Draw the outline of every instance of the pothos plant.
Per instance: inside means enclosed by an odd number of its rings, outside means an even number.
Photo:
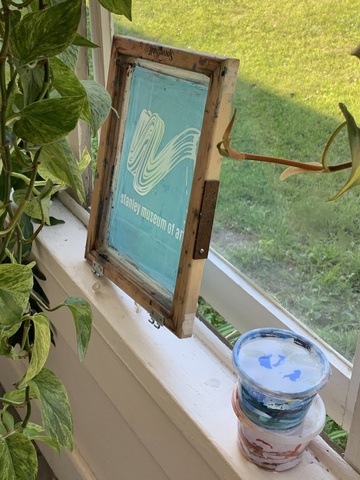
[[[217,147],[221,155],[236,160],[249,160],[274,163],[287,166],[279,178],[283,180],[293,175],[301,173],[334,173],[346,169],[352,169],[349,178],[343,187],[329,200],[336,200],[348,190],[360,184],[360,130],[353,116],[344,104],[340,102],[339,107],[345,119],[343,123],[339,125],[330,137],[324,149],[321,162],[305,162],[248,153],[238,151],[232,148],[231,143],[231,131],[236,115],[236,110],[223,136],[222,141],[218,143]],[[328,165],[328,154],[331,146],[340,131],[346,127],[347,129],[351,157],[351,161],[341,163],[334,165]],[[351,54],[360,59],[360,44]]]
[[[69,308],[75,323],[79,361],[84,359],[90,338],[92,318],[90,306],[84,299],[77,297],[66,298],[61,305],[51,306],[40,284],[43,277],[31,255],[32,244],[43,228],[57,222],[50,214],[51,197],[66,186],[72,187],[81,201],[85,197],[81,174],[90,161],[90,154],[85,150],[80,160],[71,151],[67,136],[75,127],[80,118],[88,122],[95,133],[107,116],[111,107],[109,95],[103,87],[92,81],[79,81],[75,72],[78,47],[96,47],[91,42],[77,33],[82,11],[82,0],[0,0],[0,276],[0,355],[24,364],[24,373],[0,401],[0,480],[31,480],[37,477],[37,456],[33,441],[44,441],[59,452],[62,446],[70,450],[73,446],[73,427],[71,411],[65,388],[59,378],[45,366],[52,340],[52,330],[49,313],[60,308]],[[99,0],[107,10],[131,18],[131,0]],[[42,425],[32,422],[31,410],[33,401],[39,402],[42,418]],[[22,421],[18,422],[12,412],[14,408],[23,412]]]

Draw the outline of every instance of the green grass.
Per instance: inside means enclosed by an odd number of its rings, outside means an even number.
[[[123,19],[117,28],[117,33],[134,35],[182,47],[195,49],[239,58],[241,62],[241,80],[247,83],[250,88],[269,90],[276,95],[289,99],[294,103],[307,105],[326,115],[334,111],[339,100],[349,104],[349,109],[356,102],[358,73],[354,67],[354,60],[347,55],[359,43],[356,2],[347,0],[340,2],[332,0],[297,2],[293,0],[266,2],[255,0],[248,2],[241,0],[184,0],[177,2],[166,0],[142,1],[134,0],[132,24]]]
[[[197,314],[200,319],[214,327],[214,334],[216,332],[226,340],[229,347],[233,346],[241,334],[228,322],[203,298],[199,296],[198,305],[198,309]]]
[[[357,14],[360,1],[312,0],[301,2],[294,0],[265,2],[258,0],[247,2],[240,0],[185,0],[181,2],[134,0],[133,23],[120,19],[115,32],[158,41],[167,44],[240,58],[241,66],[233,103],[238,112],[232,135],[234,147],[249,152],[286,157],[304,161],[320,161],[323,148],[331,132],[343,121],[337,105],[341,100],[360,121],[359,61],[349,54],[360,41]],[[360,300],[360,222],[358,213],[359,189],[354,189],[336,202],[327,202],[344,184],[349,172],[333,175],[294,176],[284,182],[278,181],[282,167],[254,162],[238,162],[224,159],[221,174],[221,185],[213,236],[213,245],[236,266],[301,320],[312,328],[350,361],[354,354],[359,326]],[[346,134],[342,132],[331,153],[331,162],[350,160]]]

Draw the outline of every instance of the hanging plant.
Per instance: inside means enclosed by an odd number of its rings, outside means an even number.
[[[72,187],[81,202],[85,196],[82,179],[82,173],[92,158],[86,150],[80,160],[72,152],[67,137],[81,119],[89,124],[94,135],[106,118],[112,105],[106,89],[92,81],[81,82],[74,72],[74,60],[79,46],[96,47],[77,33],[82,12],[82,0],[53,1],[47,4],[43,0],[27,0],[16,2],[12,0],[0,0],[0,250],[0,354],[15,361],[26,360],[27,368],[12,390],[6,393],[0,400],[0,480],[29,480],[37,478],[37,456],[33,441],[43,441],[58,451],[62,448],[73,449],[73,425],[71,411],[65,388],[59,378],[45,366],[51,346],[52,332],[49,313],[63,307],[72,313],[76,329],[78,354],[80,361],[84,359],[90,339],[92,318],[90,306],[83,298],[68,297],[59,305],[51,306],[38,281],[44,279],[31,257],[31,245],[43,228],[59,221],[50,216],[50,198],[64,187]],[[131,0],[100,0],[101,4],[109,10],[131,19]],[[31,406],[34,401],[39,402],[42,418],[42,425],[31,421]],[[25,413],[23,420],[19,422],[14,418],[10,407],[21,408]]]

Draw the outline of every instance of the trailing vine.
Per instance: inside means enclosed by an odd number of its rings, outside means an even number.
[[[94,134],[106,118],[111,108],[110,97],[105,89],[92,81],[80,82],[73,70],[73,59],[80,47],[97,47],[77,32],[81,16],[82,0],[22,1],[0,0],[0,326],[0,355],[23,364],[23,374],[14,385],[0,400],[0,480],[29,480],[37,478],[37,456],[33,441],[43,441],[58,451],[63,447],[71,450],[73,446],[73,424],[70,404],[62,381],[45,366],[54,336],[49,314],[63,307],[70,311],[75,324],[79,359],[84,359],[90,341],[92,318],[90,305],[81,297],[68,297],[59,305],[51,306],[41,285],[44,278],[31,255],[32,244],[45,227],[61,221],[51,217],[50,210],[51,198],[61,189],[71,187],[81,201],[85,197],[81,174],[92,159],[86,149],[78,160],[72,152],[67,137],[81,118],[89,124]],[[100,0],[101,4],[110,11],[131,18],[131,0]],[[32,422],[32,405],[34,401],[39,403],[42,419],[41,425]],[[23,412],[21,422],[17,421],[13,409]]]

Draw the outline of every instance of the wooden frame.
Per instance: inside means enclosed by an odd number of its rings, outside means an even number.
[[[95,271],[108,277],[148,311],[156,324],[165,325],[180,338],[191,336],[204,262],[209,248],[212,223],[215,208],[221,159],[216,147],[228,123],[238,67],[238,60],[182,50],[121,36],[114,36],[109,69],[108,89],[112,99],[113,110],[102,130],[85,256]],[[171,157],[179,160],[166,170],[166,176],[155,175],[153,165],[137,167],[144,149],[143,141],[146,134],[150,135],[149,148],[160,167]],[[186,194],[182,194],[186,184],[174,175],[177,168],[193,169]],[[180,134],[171,133],[167,144],[161,145],[162,134],[173,125],[180,128]],[[183,220],[184,227],[168,220],[172,207],[180,224]],[[151,143],[155,127],[161,130],[158,143]],[[133,154],[137,145],[135,138],[140,140],[139,153]],[[148,198],[152,203],[145,205],[144,198]],[[179,153],[167,155],[169,149]],[[181,241],[178,247],[173,245],[176,240]],[[145,154],[145,164],[149,159],[149,154]],[[162,117],[166,120],[160,127]]]

